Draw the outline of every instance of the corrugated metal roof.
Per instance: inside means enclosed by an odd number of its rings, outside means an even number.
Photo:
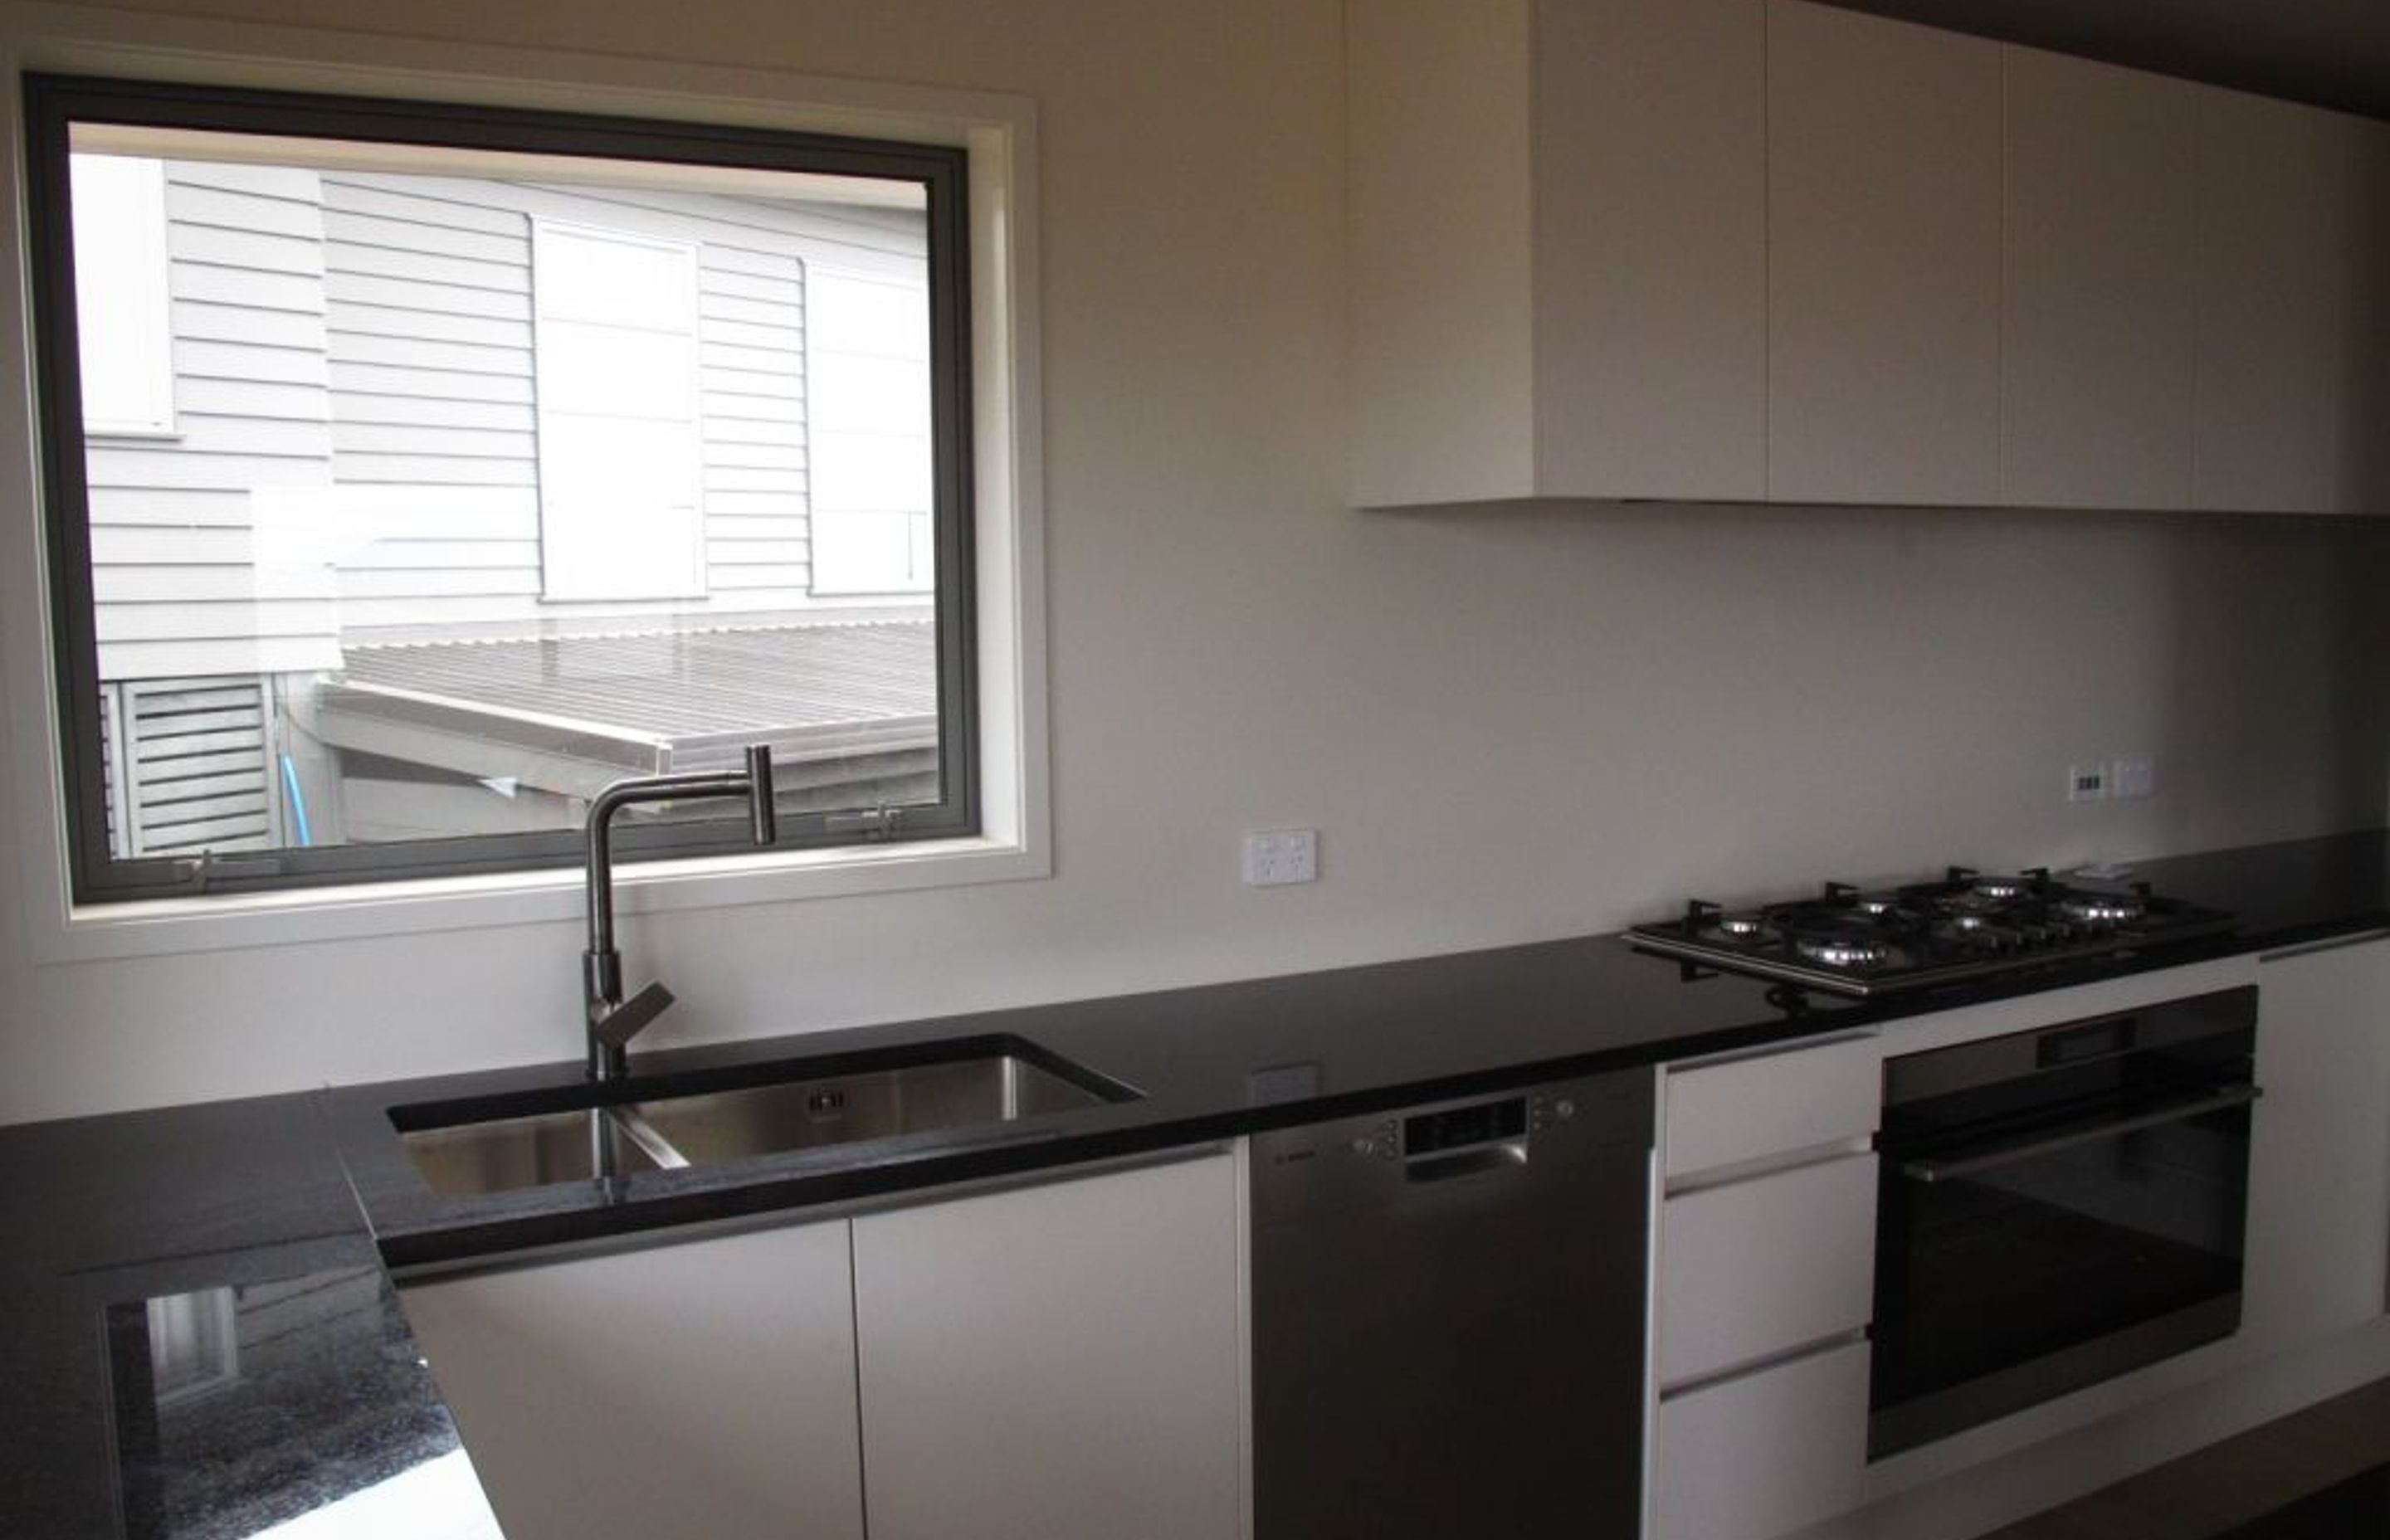
[[[480,740],[598,756],[657,768],[698,766],[751,741],[771,741],[777,754],[802,759],[925,747],[936,743],[935,638],[929,620],[867,621],[504,640],[348,645],[343,671],[326,683],[326,708],[404,725],[443,724]]]

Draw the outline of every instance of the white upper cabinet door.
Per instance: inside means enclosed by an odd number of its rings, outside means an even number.
[[[2001,46],[1985,40],[1793,0],[1778,0],[1767,10],[1768,498],[1794,502],[1988,505],[1999,502],[2001,236]]]
[[[2350,384],[2345,377],[2358,287],[2383,277],[2358,270],[2352,172],[2358,149],[2350,120],[2314,109],[2218,89],[2197,92],[2199,298],[2195,502],[2202,509],[2324,512],[2343,507]]]
[[[1348,346],[1354,378],[1350,498],[1359,507],[1449,503],[1534,495],[1531,155],[1525,96],[1533,0],[1356,0],[1346,7]]]
[[[2346,338],[2348,396],[2344,407],[2345,429],[2340,448],[2338,507],[2350,511],[2390,515],[2390,285],[2383,276],[2390,274],[2390,123],[2368,119],[2346,119],[2341,124],[2351,144],[2350,176],[2352,265],[2358,277]]]
[[[2191,501],[2197,282],[2195,154],[2197,85],[2025,48],[2007,48],[2002,501],[2030,507],[2185,508]]]
[[[1766,490],[1767,221],[1766,8],[1753,0],[1549,0],[1539,7],[1534,60],[1536,429],[1539,491],[1546,495],[1758,501]]]
[[[1347,8],[1348,249],[1354,394],[1352,501],[1363,507],[1546,497],[1758,500],[1766,494],[1765,10],[1761,0],[1356,0]]]

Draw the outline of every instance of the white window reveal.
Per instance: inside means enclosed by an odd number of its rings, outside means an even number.
[[[551,600],[692,597],[704,592],[700,437],[696,245],[537,221],[533,227],[535,357],[543,592]]]
[[[78,349],[84,425],[85,433],[161,435],[175,431],[164,165],[155,158],[78,153],[70,156]]]
[[[807,387],[813,592],[828,595],[923,593],[932,588],[932,456],[928,293],[922,283],[900,276],[843,271],[811,263],[806,269]]]

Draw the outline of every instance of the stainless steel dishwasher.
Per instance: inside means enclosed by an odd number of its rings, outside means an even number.
[[[1271,1133],[1251,1141],[1256,1540],[1452,1540],[1453,1536],[1569,1535],[1580,1540],[1632,1540],[1639,1526],[1652,1074],[1641,1070]]]

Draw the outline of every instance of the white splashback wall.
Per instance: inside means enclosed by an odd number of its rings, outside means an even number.
[[[2141,516],[1633,506],[1359,514],[1342,506],[1341,66],[1338,0],[926,1],[870,8],[822,0],[689,0],[681,6],[430,0],[396,12],[363,0],[201,0],[173,10],[529,47],[563,36],[596,51],[1028,93],[1042,110],[1048,566],[1057,873],[1050,880],[633,918],[625,929],[631,972],[666,977],[683,1000],[649,1042],[795,1031],[1610,930],[1701,895],[1767,897],[1831,875],[1868,881],[1956,858],[1997,866],[2198,849],[2376,824],[2384,808],[2384,534],[2366,523]],[[578,927],[558,925],[38,967],[24,947],[19,853],[0,846],[0,1122],[575,1055]],[[1322,830],[1320,883],[1251,892],[1237,881],[1240,832],[1281,824]],[[2161,794],[2147,802],[2065,803],[2067,764],[2139,751],[2158,756]],[[12,700],[6,731],[39,718]]]

